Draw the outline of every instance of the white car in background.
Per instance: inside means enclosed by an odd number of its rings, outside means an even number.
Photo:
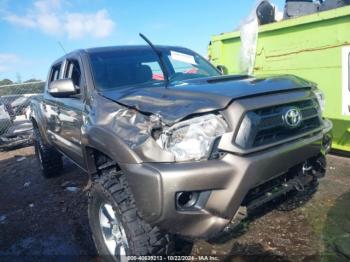
[[[10,116],[4,103],[0,100],[0,135],[4,134],[8,129],[11,125],[12,127],[12,121]]]

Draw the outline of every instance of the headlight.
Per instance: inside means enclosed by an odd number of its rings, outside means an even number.
[[[219,137],[225,133],[227,129],[227,124],[221,116],[210,114],[178,123],[163,132],[160,136],[157,142],[162,148],[174,154],[176,161],[185,161],[207,159],[209,156],[215,139]]]
[[[321,111],[323,112],[325,108],[325,97],[324,92],[318,89],[317,89],[313,91],[317,99],[320,106]]]

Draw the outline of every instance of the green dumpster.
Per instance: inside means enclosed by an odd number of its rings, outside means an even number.
[[[345,151],[350,151],[350,85],[349,81],[350,67],[350,6],[345,7],[266,25],[259,27],[254,64],[252,66],[252,71],[254,75],[294,74],[317,83],[320,89],[324,91],[326,98],[326,103],[324,115],[334,123],[334,140],[333,149]],[[240,66],[241,40],[239,31],[221,34],[212,37],[208,50],[210,60],[216,65],[222,65],[226,67],[228,74],[234,74],[241,73]]]

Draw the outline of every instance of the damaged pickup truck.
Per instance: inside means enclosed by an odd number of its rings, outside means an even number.
[[[55,176],[62,167],[62,155],[66,156],[89,174],[92,183],[89,195],[88,213],[93,236],[98,252],[112,260],[120,260],[125,255],[156,255],[175,254],[175,239],[209,239],[217,236],[227,227],[243,218],[255,209],[294,190],[300,190],[314,183],[325,174],[325,155],[330,149],[332,123],[322,117],[323,95],[314,84],[291,75],[260,78],[248,76],[225,76],[198,54],[185,48],[169,46],[153,46],[127,46],[96,48],[75,51],[55,61],[50,70],[43,98],[35,100],[31,103],[36,152],[44,177]]]

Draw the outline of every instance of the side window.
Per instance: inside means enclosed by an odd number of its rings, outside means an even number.
[[[54,81],[59,79],[60,75],[61,66],[61,62],[60,64],[54,65],[51,70],[50,78],[50,82]]]
[[[81,69],[78,61],[73,59],[69,60],[68,60],[63,77],[63,78],[70,79],[71,79],[73,83],[75,86],[76,90],[78,90],[78,94],[76,95],[72,95],[71,98],[80,99],[82,98],[81,94],[81,90],[82,78]]]
[[[75,60],[70,60],[68,63],[64,77],[65,78],[71,78],[75,86],[79,89],[80,89],[81,83],[81,72],[79,64],[79,62]]]

